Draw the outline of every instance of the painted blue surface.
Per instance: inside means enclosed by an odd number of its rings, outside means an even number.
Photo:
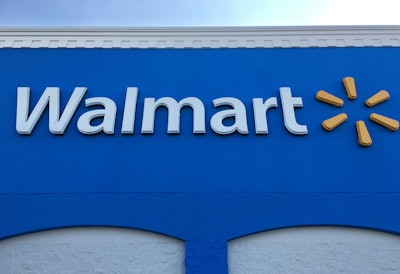
[[[400,120],[400,48],[323,48],[319,49],[212,49],[184,50],[60,49],[0,49],[0,165],[0,238],[33,231],[57,227],[87,225],[125,226],[154,231],[189,241],[226,240],[264,230],[297,225],[338,225],[366,227],[399,233],[400,187],[398,172],[400,160],[400,135],[367,121],[372,111]],[[16,97],[17,87],[30,86],[34,104],[47,86],[61,87],[63,107],[76,86],[88,87],[85,98],[104,96],[113,99],[118,106],[116,133],[110,136],[105,134],[86,136],[77,131],[76,121],[87,109],[82,102],[65,134],[61,136],[52,135],[48,130],[48,116],[46,112],[30,137],[19,135],[15,129]],[[155,134],[143,136],[140,132],[144,98],[170,96],[178,100],[191,96],[199,97],[206,106],[207,134],[193,135],[191,110],[183,109],[181,117],[181,134],[169,136],[166,132],[167,111],[157,111]],[[225,96],[236,97],[246,105],[250,134],[221,136],[211,130],[209,120],[219,109],[212,107],[212,99]],[[284,128],[278,87],[290,86],[293,96],[302,97],[304,106],[296,110],[297,122],[308,125],[309,135],[294,136]],[[278,97],[278,108],[268,111],[269,134],[257,136],[254,131],[251,98]],[[120,134],[125,91],[127,87],[139,87],[139,97],[134,136]],[[370,148],[359,147],[354,122],[360,119],[365,120],[374,143]],[[321,88],[345,99],[345,106],[339,109],[315,100],[315,93]],[[332,132],[323,131],[321,121],[341,112],[346,112],[350,119]],[[381,89],[389,90],[391,99],[370,109],[364,106],[364,100]],[[358,98],[354,101],[347,100],[341,80],[346,76],[354,76],[358,90]]]
[[[186,274],[219,273],[228,273],[227,271],[228,267],[227,262],[228,261],[227,254],[227,241],[215,241],[186,241],[186,256],[185,260]]]

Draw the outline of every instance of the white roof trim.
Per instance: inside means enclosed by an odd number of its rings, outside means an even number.
[[[155,48],[159,49],[168,48],[299,48],[322,47],[400,47],[400,26],[312,26],[308,27],[203,27],[195,28],[191,27],[183,28],[0,28],[0,48]]]

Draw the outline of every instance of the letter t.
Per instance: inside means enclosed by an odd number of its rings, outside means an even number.
[[[304,135],[308,133],[307,126],[298,124],[296,120],[294,109],[296,107],[302,107],[303,105],[301,97],[292,97],[291,90],[289,87],[280,87],[280,95],[281,99],[282,107],[284,122],[286,129],[291,133],[297,135]]]

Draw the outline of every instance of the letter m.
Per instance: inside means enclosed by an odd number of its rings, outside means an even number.
[[[189,97],[185,98],[178,102],[174,99],[170,97],[162,97],[156,101],[154,98],[145,98],[144,109],[143,113],[142,126],[142,133],[148,133],[152,134],[154,130],[154,125],[155,113],[156,109],[162,106],[168,108],[168,126],[167,131],[169,134],[174,133],[179,133],[180,129],[180,112],[183,107],[188,107],[192,108],[193,112],[193,133],[205,133],[205,111],[203,103],[198,98],[194,97]]]
[[[83,87],[79,87],[75,88],[61,116],[60,115],[60,89],[57,87],[47,87],[32,111],[29,115],[30,95],[30,87],[18,87],[17,96],[16,131],[21,134],[31,134],[37,123],[48,105],[49,109],[49,131],[54,134],[63,134],[84,95],[87,89]]]

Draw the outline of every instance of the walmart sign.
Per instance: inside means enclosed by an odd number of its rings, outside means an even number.
[[[60,117],[60,93],[59,88],[47,88],[30,114],[29,115],[30,88],[18,88],[18,94],[16,128],[20,134],[31,134],[48,104],[49,110],[49,130],[54,134],[63,134],[83,97],[87,88],[75,88],[74,92],[68,102],[64,111]],[[193,133],[205,133],[205,108],[203,102],[197,97],[187,97],[177,102],[173,97],[164,97],[159,99],[151,98],[145,98],[141,133],[153,133],[156,108],[163,106],[168,109],[168,133],[180,133],[180,112],[183,107],[190,107],[193,112]],[[91,110],[83,114],[78,120],[77,127],[81,133],[91,135],[102,131],[107,134],[114,134],[117,109],[115,102],[109,98],[103,97],[85,99],[85,107],[98,106],[103,109]],[[219,111],[211,117],[210,125],[214,132],[223,135],[230,134],[237,131],[241,134],[249,134],[245,106],[239,99],[231,97],[213,99],[214,107],[228,106],[232,109]],[[302,99],[292,97],[290,88],[280,88],[283,115],[285,125],[288,131],[297,135],[307,134],[307,126],[299,125],[296,120],[294,108],[302,106]],[[253,98],[253,112],[255,120],[255,130],[257,134],[268,134],[268,128],[266,116],[267,109],[278,106],[276,97],[271,97],[264,102],[262,98]],[[121,133],[126,134],[133,134],[138,93],[138,88],[128,88],[126,93]],[[229,126],[224,125],[223,121],[228,118],[234,118],[234,123]],[[95,126],[91,124],[93,120],[102,117],[102,122]]]
[[[88,88],[75,88],[65,108],[64,112],[60,114],[60,89],[55,87],[46,88],[30,114],[29,112],[30,98],[30,88],[20,86],[18,93],[16,127],[17,132],[21,134],[31,134],[47,106],[49,110],[49,131],[54,134],[63,134],[70,122],[86,92]],[[183,107],[190,107],[193,113],[193,134],[206,134],[205,119],[205,108],[203,102],[198,97],[188,97],[177,102],[173,97],[163,97],[158,99],[152,98],[144,98],[141,134],[153,134],[157,107],[165,107],[168,111],[168,120],[167,133],[177,135],[180,131],[180,112]],[[77,128],[81,133],[89,135],[100,133],[114,134],[117,110],[117,106],[112,99],[105,97],[95,97],[84,100],[86,107],[97,106],[101,109],[90,110],[80,116],[77,123]],[[231,97],[213,99],[213,107],[229,107],[229,109],[219,111],[211,117],[210,125],[215,134],[226,135],[236,132],[243,134],[249,134],[247,121],[246,108],[241,100]],[[301,135],[308,134],[307,126],[298,124],[295,114],[295,107],[303,107],[303,101],[301,97],[293,97],[289,87],[280,87],[280,94],[284,123],[287,131],[295,135]],[[268,134],[267,110],[278,107],[277,97],[271,97],[265,100],[261,98],[253,98],[253,114],[256,134]],[[121,134],[133,134],[135,121],[138,96],[138,87],[128,87],[126,92],[121,130]],[[392,131],[399,130],[399,121],[373,112],[370,116],[370,120]],[[366,126],[363,121],[357,121],[356,126],[360,146],[369,146],[373,143]],[[321,89],[316,95],[316,99],[337,107],[343,107],[343,100]],[[341,113],[322,122],[323,128],[329,132],[348,119],[346,113]],[[386,90],[381,90],[364,102],[369,108],[389,99],[390,95]],[[347,97],[352,100],[356,99],[357,95],[354,78],[346,77],[343,82],[347,92]],[[228,126],[224,124],[224,119],[233,119],[233,123]],[[93,120],[101,118],[101,122],[96,125],[92,124]]]

